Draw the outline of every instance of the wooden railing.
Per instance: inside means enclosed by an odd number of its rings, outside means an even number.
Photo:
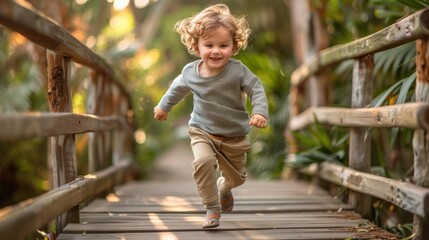
[[[68,222],[79,222],[79,204],[87,201],[133,175],[133,116],[131,98],[126,89],[115,76],[111,66],[102,58],[75,38],[65,29],[31,8],[9,0],[0,2],[0,25],[24,36],[34,43],[47,49],[47,64],[49,112],[0,114],[0,141],[17,141],[37,137],[48,137],[48,159],[52,164],[52,176],[53,186],[52,190],[40,196],[0,210],[0,239],[20,239],[31,234],[36,230],[48,224],[56,218],[56,234],[60,233]],[[87,94],[87,114],[73,114],[72,95],[70,85],[72,62],[88,67],[90,72]],[[78,176],[75,142],[75,135],[89,132],[88,150],[89,174],[85,176]]]
[[[429,25],[429,9],[425,9],[404,18],[392,25],[373,34],[346,44],[335,46],[322,50],[296,69],[291,75],[290,102],[291,116],[286,136],[290,141],[288,158],[292,162],[297,150],[295,140],[290,132],[302,130],[308,125],[317,123],[350,128],[349,159],[349,168],[328,162],[322,163],[313,173],[325,180],[351,189],[348,199],[364,217],[371,211],[371,195],[389,202],[414,214],[414,239],[429,239],[428,217],[429,213],[429,150],[427,146],[427,140],[429,136],[429,51],[428,47]],[[409,42],[416,42],[416,102],[396,105],[369,108],[372,98],[374,62],[374,54],[389,49],[394,48]],[[370,174],[371,162],[370,154],[371,146],[369,134],[371,128],[407,128],[414,129],[413,145],[414,151],[414,184]],[[350,108],[339,108],[324,106],[314,106],[306,107],[311,104],[303,104],[303,97],[302,90],[310,78],[318,78],[330,68],[346,60],[354,60],[353,67],[351,101]]]

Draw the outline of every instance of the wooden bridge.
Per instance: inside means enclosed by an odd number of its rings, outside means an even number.
[[[428,62],[429,10],[419,11],[374,34],[350,43],[325,49],[303,64],[292,74],[291,101],[292,115],[286,136],[290,143],[289,159],[293,159],[295,152],[293,139],[289,131],[296,131],[316,122],[336,126],[351,128],[350,151],[350,168],[326,162],[317,167],[317,171],[305,170],[306,174],[314,174],[316,179],[351,189],[348,203],[343,203],[315,184],[296,180],[262,181],[250,180],[243,186],[235,190],[236,204],[233,212],[222,214],[220,228],[202,232],[201,225],[203,212],[190,179],[169,174],[170,178],[156,179],[140,182],[133,178],[134,167],[132,102],[127,90],[104,59],[85,46],[62,27],[31,9],[12,1],[0,1],[0,24],[12,31],[20,33],[35,43],[47,49],[49,113],[34,113],[0,114],[0,141],[17,141],[39,137],[49,137],[49,157],[53,165],[52,177],[54,185],[52,190],[40,196],[0,210],[0,235],[2,239],[22,239],[47,225],[54,220],[58,239],[340,239],[398,239],[361,217],[367,215],[371,196],[382,199],[414,214],[414,239],[427,239],[427,221],[429,213],[428,164],[429,151],[425,143],[429,124],[429,86]],[[371,85],[373,66],[373,54],[410,42],[416,42],[416,65],[417,73],[416,102],[373,108],[366,108],[372,98]],[[370,164],[369,143],[366,139],[366,132],[375,127],[404,128],[415,129],[413,144],[415,156],[415,183],[409,183],[370,174]],[[321,73],[335,63],[354,58],[352,103],[350,108],[323,107],[307,104],[308,110],[304,111],[300,98],[302,86],[308,82],[321,77]],[[88,114],[73,113],[69,80],[73,61],[91,69],[90,83],[88,89]],[[89,134],[88,150],[90,175],[78,176],[75,143],[75,134]],[[192,156],[183,152],[163,161],[175,161],[164,165],[163,171],[170,171],[166,166],[175,166],[170,172],[178,173],[178,166],[187,166],[183,162],[190,161]]]
[[[205,231],[201,228],[205,213],[202,207],[194,184],[191,177],[192,172],[190,166],[182,163],[190,162],[192,155],[187,143],[180,143],[158,160],[151,181],[133,182],[117,187],[113,193],[104,198],[96,199],[80,211],[80,223],[69,223],[58,239],[168,239],[257,239],[343,239],[347,238],[368,239],[376,237],[388,239],[396,239],[394,235],[386,232],[375,226],[355,212],[352,207],[330,196],[327,192],[308,183],[300,181],[265,181],[249,180],[242,186],[234,191],[236,202],[234,211],[230,213],[224,213],[221,218],[221,226],[212,230]]]

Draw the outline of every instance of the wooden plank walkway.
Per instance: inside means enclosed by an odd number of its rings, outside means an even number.
[[[187,240],[218,239],[391,239],[397,239],[363,219],[347,205],[331,197],[324,191],[305,182],[291,181],[263,181],[249,180],[242,186],[233,191],[236,200],[233,212],[222,214],[220,227],[206,231],[201,228],[205,213],[200,202],[190,175],[184,174],[188,177],[170,178],[160,178],[145,182],[133,182],[116,188],[114,192],[105,198],[95,200],[81,210],[81,216],[80,223],[67,225],[63,233],[56,239],[60,240],[137,239]],[[185,164],[177,164],[177,157],[175,164],[165,166],[178,167]],[[168,175],[172,171],[163,171]],[[172,156],[184,156],[172,154]]]

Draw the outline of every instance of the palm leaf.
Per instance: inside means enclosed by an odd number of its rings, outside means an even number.
[[[315,139],[318,144],[327,149],[332,150],[331,137],[329,133],[326,128],[319,123],[316,117],[317,116],[314,116],[315,124],[312,125],[309,130],[312,135]]]
[[[403,82],[403,80],[402,80],[400,81],[399,81],[394,84],[386,90],[376,97],[374,98],[370,105],[372,107],[377,107],[381,106],[384,102],[386,102],[389,96],[393,95],[395,91],[397,91],[399,87]]]
[[[12,112],[27,111],[31,110],[31,102],[32,104],[31,96],[41,90],[42,84],[36,77],[39,76],[37,67],[35,66],[26,65],[22,68],[20,72],[15,72],[15,74],[12,80],[5,81],[5,87],[0,89],[0,112]],[[4,76],[7,78],[12,78],[11,76]]]
[[[406,102],[406,99],[410,90],[411,86],[412,86],[416,79],[416,73],[413,73],[412,75],[407,78],[402,80],[403,82],[403,84],[401,86],[397,99],[396,104],[402,104]],[[400,128],[392,128],[391,135],[391,140],[390,144],[392,147],[396,139],[399,129]]]
[[[345,163],[345,152],[348,136],[342,128],[327,128],[321,125],[315,117],[315,123],[300,131],[293,132],[293,134],[300,150],[296,154],[294,159],[286,159],[286,164],[296,168],[302,168],[314,163],[319,163],[325,161],[333,161],[339,163]]]
[[[375,55],[375,60],[374,72],[377,73],[377,77],[384,80],[386,79],[390,79],[395,82],[398,74],[403,76],[407,74],[415,65],[415,44],[409,43],[404,45],[391,49],[379,53]]]
[[[408,93],[412,90],[411,86],[412,86],[416,79],[416,74],[415,72],[408,77],[400,81],[403,81],[403,83],[401,86],[397,99],[396,104],[402,104],[406,102],[406,99],[409,94]]]

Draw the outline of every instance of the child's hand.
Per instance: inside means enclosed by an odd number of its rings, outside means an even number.
[[[267,126],[267,119],[263,116],[259,114],[254,114],[251,118],[249,122],[250,125],[253,126],[260,128],[266,128]]]
[[[155,107],[154,110],[154,118],[157,120],[163,121],[167,120],[168,114],[169,113],[165,111],[158,107]]]

